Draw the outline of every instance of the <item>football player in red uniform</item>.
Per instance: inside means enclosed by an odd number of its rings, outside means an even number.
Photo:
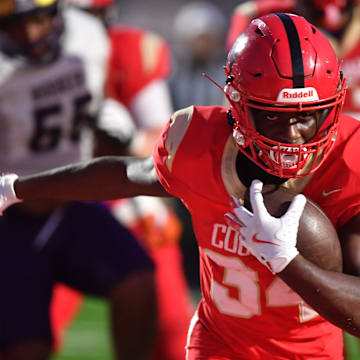
[[[252,19],[267,13],[284,12],[289,12],[296,13],[303,16],[320,29],[327,37],[330,41],[338,57],[341,58],[341,69],[344,75],[347,79],[347,94],[342,111],[360,120],[360,65],[360,39],[358,30],[360,22],[360,5],[358,0],[318,0],[314,1],[308,0],[251,0],[244,2],[236,7],[232,17],[227,39],[227,47],[230,48],[238,35],[245,29]],[[344,262],[343,267],[346,272],[358,275],[357,267],[348,262]]]
[[[253,21],[237,40],[229,53],[225,69],[226,81],[224,92],[230,104],[229,108],[219,106],[201,107],[194,106],[174,112],[157,144],[152,158],[104,157],[20,178],[15,174],[1,177],[2,208],[23,200],[38,198],[79,199],[83,200],[106,199],[138,195],[175,196],[181,199],[190,211],[200,251],[202,299],[191,323],[187,343],[187,359],[307,359],[311,358],[342,359],[342,331],[319,315],[310,305],[321,306],[308,297],[308,304],[276,275],[290,262],[285,271],[296,271],[296,262],[301,262],[293,248],[287,262],[281,264],[275,259],[271,274],[247,249],[239,239],[239,233],[225,221],[224,214],[232,210],[229,204],[232,194],[241,199],[253,180],[258,179],[267,184],[280,184],[319,202],[336,227],[344,249],[345,261],[357,266],[357,252],[348,250],[360,241],[360,182],[358,161],[354,156],[360,134],[360,122],[340,113],[345,99],[345,81],[340,71],[338,60],[328,40],[318,29],[299,16],[281,13],[264,16]],[[354,300],[353,292],[341,292],[327,302],[335,309],[332,316],[325,312],[331,321],[347,330],[342,317],[349,308],[339,303],[360,305],[360,297]],[[293,203],[296,216],[286,225],[293,239],[304,200]],[[338,289],[354,286],[354,278],[348,275],[341,279]],[[350,318],[354,320],[352,333],[360,335],[356,308]],[[325,273],[314,266],[314,278]]]

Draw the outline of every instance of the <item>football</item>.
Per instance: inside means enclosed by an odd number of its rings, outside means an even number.
[[[337,233],[333,225],[324,212],[314,202],[307,198],[307,201],[302,215],[300,219],[297,241],[297,248],[302,255],[308,260],[324,269],[342,272],[342,256],[341,247]],[[281,186],[269,185],[265,185],[262,192],[266,208],[271,215],[277,217],[281,217],[286,211],[296,193],[288,189]],[[244,206],[251,210],[248,189],[245,194],[245,199]]]

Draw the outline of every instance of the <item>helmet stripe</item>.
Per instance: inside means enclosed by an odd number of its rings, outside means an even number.
[[[291,59],[293,75],[293,88],[304,88],[305,86],[303,61],[300,41],[296,27],[293,21],[289,15],[282,13],[276,13],[282,22],[285,28],[288,39],[290,50]]]

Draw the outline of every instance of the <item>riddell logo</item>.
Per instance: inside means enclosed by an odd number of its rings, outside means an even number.
[[[284,91],[283,94],[283,98],[294,98],[292,99],[301,98],[312,97],[314,95],[314,91],[312,89],[306,92],[302,92],[302,91],[298,93],[291,93],[287,91]]]
[[[291,89],[282,89],[279,94],[277,100],[277,101],[284,102],[306,102],[319,100],[319,98],[316,89],[312,87],[307,87],[309,88]]]

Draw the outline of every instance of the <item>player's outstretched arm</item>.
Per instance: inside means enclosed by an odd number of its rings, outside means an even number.
[[[14,183],[14,194],[19,199],[23,200],[46,199],[73,200],[106,200],[140,195],[163,196],[169,196],[158,181],[154,167],[152,158],[142,158],[110,156],[93,159],[89,161],[77,163],[28,176],[18,178]],[[2,211],[14,202],[11,198],[11,191],[9,182],[3,181],[0,184],[0,211]]]

